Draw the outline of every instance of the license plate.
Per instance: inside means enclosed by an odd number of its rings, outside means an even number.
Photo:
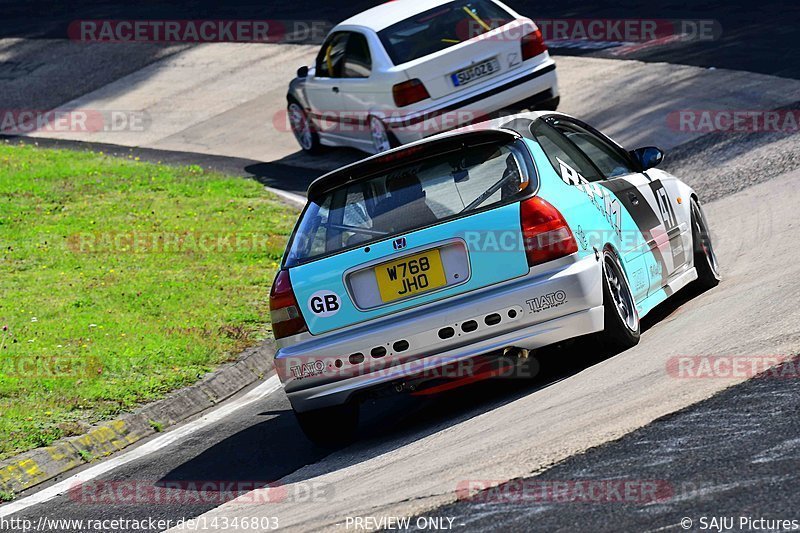
[[[375,272],[381,299],[384,303],[426,292],[446,285],[446,279],[439,250],[435,249],[403,258],[392,262],[385,263],[375,267]]]
[[[500,65],[496,57],[479,63],[475,64],[451,74],[451,78],[453,83],[456,87],[465,85],[471,82],[484,77],[492,75],[500,70]]]

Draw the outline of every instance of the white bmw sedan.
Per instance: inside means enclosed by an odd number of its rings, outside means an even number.
[[[396,0],[367,10],[335,26],[324,42],[313,66],[300,68],[288,91],[288,117],[291,128],[303,150],[314,154],[323,146],[348,146],[370,153],[378,153],[459,126],[480,121],[502,110],[540,109],[555,110],[559,101],[555,64],[549,55],[540,31],[531,19],[523,17],[496,0]]]

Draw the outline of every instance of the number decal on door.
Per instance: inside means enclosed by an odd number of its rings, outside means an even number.
[[[666,228],[667,232],[669,232],[678,226],[675,214],[670,202],[669,197],[663,185],[660,185],[654,192],[659,208],[662,220]]]
[[[676,268],[685,263],[686,257],[681,237],[679,232],[675,231],[679,226],[677,218],[666,189],[660,181],[655,181],[651,183],[651,188],[655,196],[655,199],[658,206],[658,213],[664,225],[669,241],[672,257],[672,268],[668,272],[674,272]]]

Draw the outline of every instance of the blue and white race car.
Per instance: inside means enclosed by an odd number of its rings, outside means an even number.
[[[313,440],[326,445],[345,441],[357,426],[359,400],[382,391],[418,389],[441,369],[493,354],[514,353],[524,357],[529,351],[583,335],[596,334],[618,351],[638,344],[641,318],[691,281],[707,289],[720,281],[708,227],[696,192],[675,177],[656,168],[664,154],[653,146],[629,151],[582,121],[556,112],[530,112],[443,134],[380,154],[327,174],[309,186],[308,201],[291,238],[271,293],[272,322],[277,343],[276,367],[303,431]]]

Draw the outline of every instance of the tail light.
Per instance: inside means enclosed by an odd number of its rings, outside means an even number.
[[[277,339],[297,334],[302,332],[307,331],[307,326],[300,312],[291,284],[289,274],[287,270],[281,270],[276,277],[270,293],[270,307],[272,324],[274,336]]]
[[[536,30],[522,37],[521,42],[522,61],[523,61],[534,57],[548,50],[546,46],[540,29],[536,29]]]
[[[566,221],[558,210],[545,200],[538,197],[533,197],[521,202],[520,209],[521,228],[525,245],[525,250],[529,266],[533,266],[575,253],[578,249],[576,241]]]
[[[404,107],[431,97],[430,96],[424,84],[417,78],[394,85],[392,90],[395,104],[399,107]]]

